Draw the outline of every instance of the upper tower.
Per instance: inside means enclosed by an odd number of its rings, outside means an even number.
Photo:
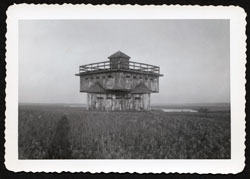
[[[118,51],[107,58],[111,59],[110,60],[110,68],[113,69],[128,69],[129,67],[129,61],[130,57],[122,52],[120,51]]]

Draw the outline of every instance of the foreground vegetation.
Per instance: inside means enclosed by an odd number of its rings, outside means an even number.
[[[192,159],[221,159],[230,158],[230,111],[189,113],[166,113],[159,110],[155,110],[148,112],[109,112],[87,111],[82,108],[77,107],[73,108],[60,106],[40,105],[21,105],[19,108],[19,120],[18,124],[19,130],[19,159],[44,159],[48,158],[55,159],[65,158],[90,159]]]

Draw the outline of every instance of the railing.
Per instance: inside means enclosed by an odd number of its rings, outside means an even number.
[[[79,68],[79,72],[80,74],[82,73],[98,71],[102,71],[118,69],[122,69],[127,70],[144,72],[156,74],[160,74],[160,68],[157,66],[141,63],[130,61],[129,62],[117,61],[112,62],[108,61],[103,61],[105,62],[94,63],[80,66]]]

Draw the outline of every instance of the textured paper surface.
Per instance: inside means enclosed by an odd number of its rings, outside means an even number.
[[[233,6],[224,7],[206,6],[202,7],[198,6],[153,6],[125,5],[127,6],[113,5],[109,6],[103,5],[94,6],[90,5],[32,5],[22,4],[20,5],[14,5],[8,8],[7,14],[6,55],[7,68],[6,87],[6,118],[5,122],[6,126],[5,135],[5,164],[8,169],[13,171],[40,172],[60,172],[64,171],[77,172],[117,172],[158,173],[164,172],[167,173],[173,172],[184,173],[220,173],[224,174],[241,172],[245,165],[245,100],[245,86],[246,40],[245,30],[246,22],[246,14],[242,8]],[[19,20],[29,20],[31,19],[36,20],[40,19],[47,20],[66,19],[70,20],[75,19],[152,19],[230,19],[230,83],[231,115],[231,159],[180,159],[176,160],[172,159],[144,160],[132,160],[128,159],[124,160],[119,159],[111,160],[87,160],[82,159],[72,160],[19,160],[18,157],[18,62],[18,24]]]

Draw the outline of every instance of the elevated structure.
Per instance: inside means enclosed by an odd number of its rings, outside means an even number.
[[[122,52],[119,51],[108,57],[109,61],[102,62],[83,65],[79,67],[79,73],[75,75],[80,77],[80,92],[87,92],[87,99],[88,109],[105,110],[150,110],[150,97],[151,93],[159,93],[159,77],[163,76],[160,72],[160,68],[157,66],[141,63],[130,61],[130,57]]]

